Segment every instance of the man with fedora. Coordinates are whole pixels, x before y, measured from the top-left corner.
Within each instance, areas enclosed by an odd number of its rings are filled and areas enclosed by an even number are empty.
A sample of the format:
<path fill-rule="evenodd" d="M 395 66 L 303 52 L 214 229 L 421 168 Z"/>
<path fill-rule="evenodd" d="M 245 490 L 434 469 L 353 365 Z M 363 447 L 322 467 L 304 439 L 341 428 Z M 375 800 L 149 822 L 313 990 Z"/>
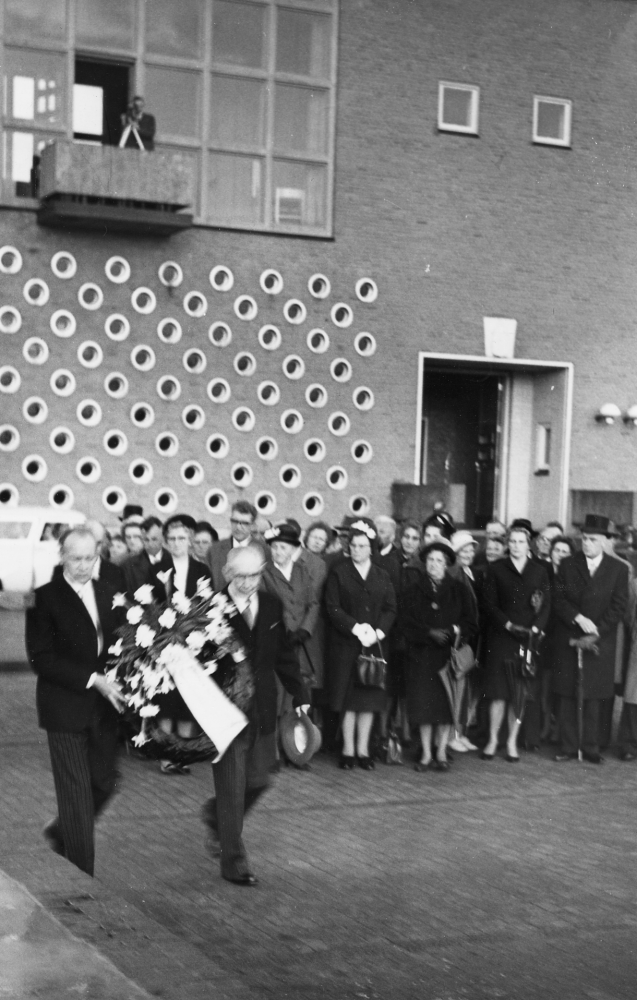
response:
<path fill-rule="evenodd" d="M 600 701 L 613 697 L 618 622 L 623 620 L 628 600 L 628 566 L 604 552 L 605 539 L 612 536 L 609 519 L 601 515 L 587 514 L 582 529 L 582 550 L 561 563 L 557 577 L 554 605 L 555 618 L 555 657 L 553 677 L 554 690 L 560 697 L 559 717 L 562 747 L 555 759 L 562 762 L 576 757 L 579 747 L 577 715 L 578 669 L 578 650 L 582 652 L 583 664 L 583 725 L 582 748 L 584 759 L 595 764 L 603 761 L 599 751 L 599 731 Z"/>

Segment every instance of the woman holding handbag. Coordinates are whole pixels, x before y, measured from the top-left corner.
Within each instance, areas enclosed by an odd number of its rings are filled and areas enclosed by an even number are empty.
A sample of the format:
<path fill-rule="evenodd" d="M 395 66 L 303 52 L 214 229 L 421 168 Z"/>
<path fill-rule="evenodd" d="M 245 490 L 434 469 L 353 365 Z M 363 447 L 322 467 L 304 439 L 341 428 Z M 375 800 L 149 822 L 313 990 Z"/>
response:
<path fill-rule="evenodd" d="M 477 635 L 478 625 L 475 601 L 465 583 L 450 576 L 448 568 L 455 563 L 456 556 L 452 546 L 440 537 L 424 547 L 420 556 L 425 568 L 401 595 L 398 630 L 405 639 L 406 693 L 407 712 L 411 722 L 419 726 L 422 745 L 422 755 L 414 770 L 423 772 L 433 768 L 445 772 L 449 766 L 446 753 L 453 717 L 448 694 L 439 674 L 449 660 L 452 647 L 466 644 Z M 432 740 L 434 726 L 436 730 L 436 759 L 432 755 Z"/>
<path fill-rule="evenodd" d="M 365 679 L 374 681 L 374 672 L 359 672 L 358 663 L 361 654 L 383 655 L 378 645 L 387 636 L 396 616 L 396 599 L 389 575 L 370 560 L 377 537 L 373 522 L 363 517 L 351 525 L 349 531 L 349 559 L 336 563 L 326 579 L 325 603 L 329 626 L 327 677 L 331 710 L 342 714 L 343 750 L 339 765 L 342 769 L 351 770 L 354 766 L 357 754 L 359 766 L 365 770 L 372 770 L 375 764 L 369 754 L 369 739 L 374 713 L 385 709 L 387 697 L 384 687 L 365 684 Z"/>

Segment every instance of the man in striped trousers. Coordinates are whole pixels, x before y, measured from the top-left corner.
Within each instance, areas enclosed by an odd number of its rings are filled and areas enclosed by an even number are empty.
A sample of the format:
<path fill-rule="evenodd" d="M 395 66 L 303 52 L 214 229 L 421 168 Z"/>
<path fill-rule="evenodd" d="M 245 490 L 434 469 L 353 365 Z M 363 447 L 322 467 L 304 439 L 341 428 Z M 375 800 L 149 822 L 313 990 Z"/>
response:
<path fill-rule="evenodd" d="M 62 573 L 35 591 L 35 605 L 27 614 L 26 640 L 30 663 L 38 677 L 36 695 L 39 724 L 47 733 L 59 815 L 45 827 L 44 834 L 51 847 L 89 875 L 94 874 L 94 821 L 115 790 L 118 728 L 118 712 L 123 708 L 124 700 L 117 685 L 109 683 L 104 675 L 109 646 L 113 643 L 115 629 L 125 620 L 122 607 L 113 608 L 114 588 L 99 579 L 91 579 L 98 553 L 95 538 L 87 528 L 77 527 L 68 531 L 61 540 Z"/>

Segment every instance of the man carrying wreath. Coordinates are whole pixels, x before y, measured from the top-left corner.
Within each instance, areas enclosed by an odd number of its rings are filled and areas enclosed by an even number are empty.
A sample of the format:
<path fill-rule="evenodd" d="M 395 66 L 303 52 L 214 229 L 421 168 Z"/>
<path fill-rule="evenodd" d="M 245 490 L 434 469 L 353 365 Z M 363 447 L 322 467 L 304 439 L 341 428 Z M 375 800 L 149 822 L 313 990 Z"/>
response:
<path fill-rule="evenodd" d="M 301 677 L 298 658 L 286 635 L 281 600 L 273 594 L 259 591 L 265 560 L 261 549 L 255 545 L 230 549 L 223 571 L 227 586 L 224 592 L 233 602 L 236 612 L 230 618 L 230 623 L 246 654 L 253 680 L 253 692 L 244 711 L 249 723 L 231 743 L 220 760 L 212 765 L 216 796 L 205 803 L 202 809 L 202 818 L 209 831 L 208 846 L 213 854 L 220 857 L 222 878 L 236 884 L 251 887 L 258 883 L 251 871 L 242 837 L 244 816 L 268 787 L 270 770 L 275 762 L 275 736 L 277 701 L 275 673 L 292 696 L 295 709 L 307 711 L 310 699 Z M 237 668 L 234 656 L 225 656 L 219 663 L 214 679 L 222 688 Z"/>

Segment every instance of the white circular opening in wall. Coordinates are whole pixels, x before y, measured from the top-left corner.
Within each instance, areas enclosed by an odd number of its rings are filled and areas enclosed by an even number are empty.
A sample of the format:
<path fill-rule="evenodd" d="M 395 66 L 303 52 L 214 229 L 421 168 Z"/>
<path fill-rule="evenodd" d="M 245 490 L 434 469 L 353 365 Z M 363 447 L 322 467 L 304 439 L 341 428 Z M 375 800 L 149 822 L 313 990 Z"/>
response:
<path fill-rule="evenodd" d="M 254 412 L 249 407 L 241 406 L 234 410 L 232 417 L 232 423 L 236 430 L 244 432 L 249 432 L 254 428 L 256 420 Z"/>
<path fill-rule="evenodd" d="M 0 392 L 7 394 L 14 394 L 20 388 L 21 382 L 21 377 L 17 369 L 9 365 L 5 365 L 0 368 Z"/>
<path fill-rule="evenodd" d="M 253 471 L 250 465 L 244 462 L 237 462 L 231 467 L 230 477 L 233 485 L 241 489 L 246 488 L 252 483 L 253 477 Z"/>
<path fill-rule="evenodd" d="M 195 405 L 190 405 L 185 407 L 182 413 L 182 422 L 187 429 L 195 431 L 200 430 L 205 425 L 205 413 L 202 407 Z"/>
<path fill-rule="evenodd" d="M 374 405 L 374 395 L 372 390 L 364 385 L 355 389 L 352 396 L 354 404 L 360 411 L 369 411 Z"/>
<path fill-rule="evenodd" d="M 65 339 L 73 336 L 77 327 L 76 317 L 66 309 L 58 309 L 51 316 L 49 322 L 50 329 L 57 337 Z"/>
<path fill-rule="evenodd" d="M 326 455 L 326 447 L 324 442 L 318 438 L 309 438 L 304 445 L 304 454 L 307 460 L 311 462 L 316 463 L 323 461 Z"/>
<path fill-rule="evenodd" d="M 127 497 L 125 492 L 118 486 L 110 486 L 105 489 L 102 495 L 102 504 L 107 510 L 113 513 L 118 513 L 123 509 L 127 502 Z"/>
<path fill-rule="evenodd" d="M 20 443 L 20 435 L 17 429 L 13 425 L 5 424 L 0 427 L 0 451 L 5 452 L 11 452 L 17 449 Z"/>
<path fill-rule="evenodd" d="M 209 339 L 213 346 L 221 348 L 229 345 L 232 339 L 232 332 L 229 326 L 223 322 L 216 322 L 211 325 L 208 332 Z"/>
<path fill-rule="evenodd" d="M 31 364 L 40 365 L 45 364 L 49 357 L 49 350 L 48 346 L 44 340 L 38 337 L 30 337 L 24 343 L 22 351 L 24 359 Z"/>
<path fill-rule="evenodd" d="M 276 509 L 276 496 L 270 491 L 263 490 L 258 492 L 255 498 L 255 505 L 258 511 L 263 515 L 271 515 Z"/>
<path fill-rule="evenodd" d="M 182 481 L 190 486 L 198 486 L 204 481 L 204 471 L 203 467 L 199 462 L 190 460 L 186 462 L 181 466 L 180 473 Z"/>
<path fill-rule="evenodd" d="M 27 422 L 38 425 L 42 423 L 47 419 L 48 413 L 48 406 L 42 398 L 33 396 L 28 398 L 23 404 L 22 411 L 24 417 Z"/>
<path fill-rule="evenodd" d="M 99 462 L 94 457 L 86 456 L 78 461 L 76 465 L 76 475 L 81 481 L 87 484 L 92 484 L 98 481 L 101 476 L 101 467 Z"/>
<path fill-rule="evenodd" d="M 353 460 L 360 464 L 367 464 L 373 457 L 373 450 L 370 443 L 364 440 L 356 440 L 351 447 L 351 453 Z"/>
<path fill-rule="evenodd" d="M 283 313 L 286 320 L 293 325 L 299 325 L 303 323 L 307 317 L 307 310 L 304 304 L 300 300 L 292 299 L 286 302 L 283 308 Z"/>
<path fill-rule="evenodd" d="M 332 308 L 330 313 L 333 324 L 340 328 L 347 328 L 353 323 L 353 309 L 346 303 L 339 302 L 335 304 Z"/>
<path fill-rule="evenodd" d="M 316 492 L 309 492 L 303 497 L 302 506 L 305 513 L 311 516 L 318 516 L 323 512 L 324 506 L 324 500 L 320 493 Z"/>
<path fill-rule="evenodd" d="M 67 280 L 73 277 L 77 271 L 77 262 L 75 258 L 70 252 L 60 251 L 53 255 L 50 263 L 51 269 L 55 276 L 60 279 Z"/>
<path fill-rule="evenodd" d="M 260 286 L 265 293 L 271 295 L 279 294 L 283 289 L 283 279 L 281 275 L 277 270 L 271 269 L 266 269 L 261 274 L 259 280 Z"/>
<path fill-rule="evenodd" d="M 91 282 L 87 282 L 82 285 L 78 292 L 78 300 L 81 306 L 90 311 L 98 310 L 102 306 L 104 298 L 103 292 L 100 286 Z"/>
<path fill-rule="evenodd" d="M 33 278 L 27 281 L 23 288 L 23 295 L 26 302 L 32 305 L 42 307 L 49 301 L 50 293 L 48 285 L 41 279 Z"/>
<path fill-rule="evenodd" d="M 156 358 L 154 351 L 149 345 L 141 344 L 135 347 L 131 352 L 130 358 L 133 365 L 138 371 L 146 372 L 150 370 L 155 366 Z"/>
<path fill-rule="evenodd" d="M 293 464 L 286 464 L 281 467 L 279 474 L 279 479 L 282 485 L 289 489 L 294 489 L 299 487 L 301 483 L 301 472 L 297 466 Z"/>
<path fill-rule="evenodd" d="M 356 283 L 355 289 L 356 295 L 360 301 L 367 303 L 372 303 L 378 298 L 378 288 L 376 283 L 373 279 L 367 278 L 361 278 Z"/>
<path fill-rule="evenodd" d="M 224 434 L 216 433 L 209 437 L 206 444 L 207 450 L 211 457 L 218 459 L 223 459 L 229 454 L 229 443 L 228 439 Z"/>
<path fill-rule="evenodd" d="M 144 402 L 140 402 L 133 405 L 130 412 L 130 418 L 132 423 L 136 426 L 143 429 L 147 429 L 154 423 L 155 415 L 153 407 L 149 404 Z"/>
<path fill-rule="evenodd" d="M 180 265 L 174 261 L 165 261 L 160 266 L 158 270 L 158 276 L 161 284 L 167 287 L 177 287 L 183 283 L 183 271 Z"/>
<path fill-rule="evenodd" d="M 21 467 L 24 478 L 31 482 L 37 483 L 43 481 L 47 475 L 48 469 L 46 461 L 39 455 L 32 454 L 27 456 L 23 459 Z"/>
<path fill-rule="evenodd" d="M 151 482 L 153 475 L 153 468 L 150 462 L 144 459 L 134 459 L 129 466 L 129 475 L 132 481 L 139 485 L 146 485 Z"/>
<path fill-rule="evenodd" d="M 155 294 L 149 287 L 141 286 L 134 290 L 131 296 L 131 303 L 136 312 L 142 315 L 149 315 L 155 310 L 157 302 Z"/>
<path fill-rule="evenodd" d="M 14 274 L 19 272 L 22 266 L 23 260 L 19 251 L 14 246 L 6 245 L 0 248 L 0 273 L 7 274 Z"/>
<path fill-rule="evenodd" d="M 282 339 L 280 331 L 277 326 L 269 325 L 264 325 L 259 331 L 258 336 L 258 340 L 261 347 L 266 350 L 271 351 L 278 349 L 281 345 Z"/>
<path fill-rule="evenodd" d="M 347 486 L 348 478 L 346 470 L 341 466 L 332 466 L 327 470 L 326 477 L 327 482 L 330 487 L 335 490 L 342 490 Z"/>
<path fill-rule="evenodd" d="M 308 386 L 305 392 L 305 399 L 309 406 L 315 408 L 322 408 L 328 403 L 328 393 L 324 386 L 316 383 Z"/>
<path fill-rule="evenodd" d="M 330 295 L 331 289 L 331 284 L 328 278 L 322 274 L 318 273 L 311 276 L 308 281 L 308 289 L 313 298 L 318 299 L 325 299 Z"/>
<path fill-rule="evenodd" d="M 230 399 L 231 393 L 230 385 L 226 379 L 220 378 L 215 378 L 208 383 L 207 390 L 207 394 L 211 401 L 217 403 L 222 404 L 226 402 Z"/>
<path fill-rule="evenodd" d="M 370 502 L 368 498 L 361 494 L 356 494 L 349 499 L 349 508 L 352 514 L 365 516 L 369 513 L 370 507 Z"/>
<path fill-rule="evenodd" d="M 77 354 L 78 360 L 84 367 L 91 369 L 97 368 L 103 362 L 103 351 L 100 345 L 93 341 L 84 341 L 78 348 Z"/>
<path fill-rule="evenodd" d="M 118 256 L 112 256 L 107 261 L 105 265 L 105 274 L 110 281 L 116 284 L 123 284 L 130 278 L 131 272 L 130 264 L 124 257 Z"/>
<path fill-rule="evenodd" d="M 246 295 L 241 295 L 235 300 L 233 308 L 237 317 L 246 321 L 252 321 L 257 315 L 258 309 L 256 301 L 252 296 Z"/>
<path fill-rule="evenodd" d="M 0 507 L 13 507 L 19 505 L 19 492 L 13 484 L 7 483 L 0 483 Z"/>
<path fill-rule="evenodd" d="M 154 498 L 155 505 L 158 510 L 164 513 L 172 513 L 177 509 L 178 499 L 176 492 L 172 489 L 168 487 L 164 487 L 157 491 Z"/>
<path fill-rule="evenodd" d="M 163 457 L 170 458 L 175 456 L 179 449 L 179 441 L 176 435 L 171 432 L 162 432 L 156 437 L 155 446 L 157 453 Z"/>
<path fill-rule="evenodd" d="M 377 346 L 376 339 L 371 333 L 365 332 L 361 332 L 356 337 L 354 341 L 354 347 L 358 354 L 363 357 L 370 357 L 376 352 Z"/>
<path fill-rule="evenodd" d="M 263 436 L 258 439 L 255 445 L 255 449 L 258 457 L 266 461 L 274 460 L 278 454 L 278 444 L 274 438 L 267 436 Z"/>
<path fill-rule="evenodd" d="M 280 401 L 281 395 L 280 389 L 277 384 L 271 381 L 264 381 L 260 383 L 257 392 L 258 400 L 264 405 L 271 406 L 277 405 Z"/>
<path fill-rule="evenodd" d="M 228 500 L 224 490 L 217 488 L 215 488 L 210 490 L 206 493 L 205 500 L 206 507 L 211 513 L 218 514 L 224 513 L 228 506 Z"/>
<path fill-rule="evenodd" d="M 350 419 L 343 411 L 338 411 L 331 414 L 328 420 L 328 428 L 333 435 L 339 437 L 347 435 L 350 429 Z"/>
<path fill-rule="evenodd" d="M 129 383 L 127 377 L 118 372 L 113 372 L 106 376 L 104 383 L 104 387 L 106 392 L 111 398 L 118 399 L 124 398 L 127 394 L 129 390 Z"/>
<path fill-rule="evenodd" d="M 180 323 L 175 319 L 171 317 L 166 317 L 159 322 L 157 328 L 157 335 L 162 342 L 168 344 L 176 344 L 182 339 L 182 328 Z"/>
<path fill-rule="evenodd" d="M 124 341 L 129 335 L 130 331 L 130 322 L 124 315 L 115 313 L 108 316 L 105 322 L 105 332 L 110 339 L 116 342 Z"/>
<path fill-rule="evenodd" d="M 184 353 L 182 364 L 185 370 L 192 374 L 200 374 L 204 372 L 207 365 L 207 359 L 205 354 L 199 349 L 190 349 Z"/>
<path fill-rule="evenodd" d="M 249 352 L 241 352 L 236 355 L 233 362 L 233 366 L 238 375 L 247 377 L 253 375 L 256 370 L 256 358 Z"/>
<path fill-rule="evenodd" d="M 195 291 L 191 291 L 186 294 L 183 301 L 183 306 L 186 313 L 193 318 L 200 318 L 206 315 L 208 304 L 206 297 L 201 292 Z"/>
<path fill-rule="evenodd" d="M 156 387 L 157 394 L 163 399 L 167 401 L 175 401 L 181 396 L 181 385 L 178 379 L 173 376 L 163 376 L 158 381 Z"/>
<path fill-rule="evenodd" d="M 227 267 L 223 265 L 217 265 L 210 270 L 209 275 L 209 280 L 212 287 L 217 291 L 225 292 L 231 290 L 234 284 L 234 276 L 232 271 Z"/>
<path fill-rule="evenodd" d="M 128 441 L 126 435 L 120 430 L 113 429 L 106 432 L 103 439 L 103 445 L 106 452 L 115 457 L 119 457 L 126 453 L 128 446 Z"/>
<path fill-rule="evenodd" d="M 67 397 L 73 394 L 76 388 L 76 381 L 75 377 L 71 371 L 67 369 L 58 369 L 51 374 L 50 381 L 50 387 L 55 394 L 61 397 Z"/>
<path fill-rule="evenodd" d="M 335 358 L 330 365 L 330 373 L 333 379 L 340 383 L 344 383 L 350 380 L 352 376 L 352 365 L 346 358 Z"/>
<path fill-rule="evenodd" d="M 21 327 L 22 321 L 21 314 L 15 307 L 7 305 L 0 308 L 0 332 L 10 334 L 18 332 Z"/>
<path fill-rule="evenodd" d="M 57 484 L 50 489 L 48 496 L 49 504 L 53 507 L 60 509 L 69 509 L 73 507 L 74 503 L 74 494 L 71 488 L 64 484 Z"/>
<path fill-rule="evenodd" d="M 298 434 L 303 429 L 304 421 L 302 414 L 297 409 L 287 409 L 281 414 L 280 423 L 283 430 L 289 434 Z"/>
<path fill-rule="evenodd" d="M 330 341 L 328 334 L 324 330 L 316 328 L 310 331 L 307 336 L 306 341 L 308 347 L 314 354 L 323 354 L 329 349 Z"/>
<path fill-rule="evenodd" d="M 102 410 L 100 404 L 91 399 L 85 399 L 78 404 L 76 412 L 78 421 L 84 426 L 89 427 L 97 426 L 101 422 L 102 416 Z"/>
<path fill-rule="evenodd" d="M 305 375 L 305 362 L 297 355 L 288 355 L 284 360 L 282 364 L 282 369 L 287 378 L 294 380 L 299 380 Z"/>
<path fill-rule="evenodd" d="M 68 454 L 73 451 L 75 444 L 75 437 L 72 431 L 68 428 L 64 426 L 58 426 L 52 430 L 49 436 L 49 443 L 52 450 L 59 454 Z"/>

